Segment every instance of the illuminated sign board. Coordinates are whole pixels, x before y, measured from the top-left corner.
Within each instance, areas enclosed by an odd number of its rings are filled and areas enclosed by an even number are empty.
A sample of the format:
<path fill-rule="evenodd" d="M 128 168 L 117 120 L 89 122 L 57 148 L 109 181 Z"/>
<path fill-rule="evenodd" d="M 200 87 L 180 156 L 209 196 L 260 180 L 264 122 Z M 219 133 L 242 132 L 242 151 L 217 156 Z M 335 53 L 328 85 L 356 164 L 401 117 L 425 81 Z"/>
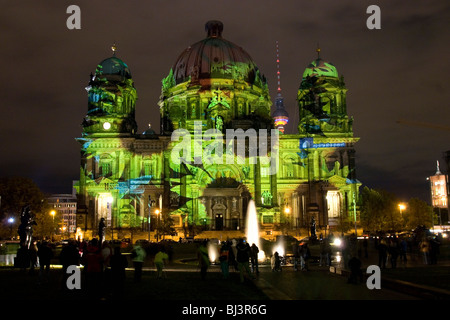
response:
<path fill-rule="evenodd" d="M 446 175 L 435 175 L 430 177 L 430 182 L 432 201 L 432 205 L 433 207 L 444 208 L 448 208 L 447 195 L 447 190 Z"/>

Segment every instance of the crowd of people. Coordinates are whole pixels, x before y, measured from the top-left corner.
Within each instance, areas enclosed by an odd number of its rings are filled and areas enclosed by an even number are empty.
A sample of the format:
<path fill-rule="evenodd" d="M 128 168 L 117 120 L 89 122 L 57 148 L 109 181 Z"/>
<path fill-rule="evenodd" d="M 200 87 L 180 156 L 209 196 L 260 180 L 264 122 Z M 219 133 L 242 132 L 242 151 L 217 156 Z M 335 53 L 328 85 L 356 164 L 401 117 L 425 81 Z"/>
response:
<path fill-rule="evenodd" d="M 83 276 L 83 285 L 84 291 L 91 297 L 99 298 L 105 296 L 119 297 L 123 294 L 126 275 L 126 269 L 129 265 L 128 259 L 122 252 L 120 246 L 113 246 L 107 241 L 100 242 L 96 237 L 89 241 L 82 241 L 70 240 L 67 244 L 63 245 L 59 254 L 56 258 L 54 253 L 55 249 L 48 241 L 40 241 L 33 244 L 30 249 L 30 273 L 33 273 L 37 266 L 39 270 L 38 284 L 46 284 L 49 280 L 49 272 L 52 259 L 57 259 L 62 267 L 61 280 L 61 290 L 68 290 L 67 282 L 71 274 L 67 271 L 70 266 L 82 267 Z M 136 244 L 131 253 L 131 259 L 134 269 L 134 282 L 140 282 L 142 275 L 142 266 L 146 257 L 146 251 L 140 246 Z"/>
<path fill-rule="evenodd" d="M 61 289 L 67 291 L 67 281 L 70 275 L 67 271 L 69 267 L 74 265 L 82 267 L 85 292 L 90 296 L 99 298 L 108 295 L 112 297 L 119 297 L 123 295 L 126 277 L 126 268 L 133 266 L 134 282 L 138 283 L 142 281 L 143 266 L 147 258 L 148 251 L 139 244 L 134 245 L 128 256 L 124 255 L 120 246 L 112 245 L 107 241 L 101 242 L 95 238 L 89 241 L 80 241 L 70 240 L 62 249 L 58 257 L 54 257 L 54 251 L 49 243 L 45 241 L 36 242 L 30 249 L 31 257 L 31 271 L 38 267 L 38 283 L 43 284 L 49 281 L 49 272 L 52 259 L 58 259 L 62 266 Z M 370 261 L 377 261 L 380 269 L 397 267 L 398 263 L 406 263 L 408 259 L 420 257 L 424 264 L 437 264 L 439 253 L 439 240 L 433 237 L 423 237 L 420 241 L 412 242 L 406 238 L 390 237 L 376 237 L 359 240 L 354 236 L 341 238 L 342 242 L 339 248 L 342 260 L 340 265 L 350 271 L 349 282 L 354 283 L 362 280 L 361 268 L 363 259 L 367 262 L 370 254 L 372 256 Z M 243 239 L 234 239 L 223 241 L 218 248 L 219 257 L 217 261 L 220 266 L 223 279 L 230 279 L 230 272 L 238 273 L 241 284 L 247 279 L 256 279 L 259 273 L 259 265 L 258 256 L 261 249 L 255 244 L 250 245 Z M 295 271 L 308 271 L 312 257 L 308 241 L 299 241 L 292 243 L 292 264 Z M 165 267 L 170 260 L 172 252 L 168 252 L 165 246 L 158 244 L 158 249 L 151 253 L 153 262 L 156 269 L 156 279 L 166 278 Z M 319 266 L 330 266 L 335 256 L 332 257 L 332 238 L 321 238 L 316 243 L 315 250 L 319 249 L 317 260 Z M 200 279 L 205 280 L 212 262 L 209 255 L 207 240 L 197 245 L 197 261 L 199 268 Z M 276 251 L 270 258 L 270 267 L 273 272 L 281 272 L 284 258 Z"/>
<path fill-rule="evenodd" d="M 378 239 L 375 239 L 375 247 L 378 252 L 378 266 L 383 269 L 390 265 L 391 268 L 396 268 L 399 260 L 402 263 L 406 263 L 408 260 L 407 256 L 422 256 L 423 264 L 429 265 L 432 264 L 436 264 L 438 259 L 440 242 L 436 237 L 422 237 L 422 239 L 413 241 L 406 238 L 399 238 L 395 236 L 391 237 L 382 237 Z"/>
<path fill-rule="evenodd" d="M 230 268 L 239 273 L 241 282 L 244 282 L 246 278 L 251 279 L 255 279 L 257 274 L 259 274 L 258 257 L 259 249 L 254 242 L 251 246 L 243 239 L 238 240 L 233 239 L 228 241 L 223 242 L 219 250 L 219 261 L 222 274 L 224 279 L 229 279 L 230 272 Z M 200 245 L 198 251 L 198 258 L 202 281 L 206 278 L 207 269 L 211 264 L 211 259 L 208 252 L 207 245 L 207 241 L 203 241 Z"/>

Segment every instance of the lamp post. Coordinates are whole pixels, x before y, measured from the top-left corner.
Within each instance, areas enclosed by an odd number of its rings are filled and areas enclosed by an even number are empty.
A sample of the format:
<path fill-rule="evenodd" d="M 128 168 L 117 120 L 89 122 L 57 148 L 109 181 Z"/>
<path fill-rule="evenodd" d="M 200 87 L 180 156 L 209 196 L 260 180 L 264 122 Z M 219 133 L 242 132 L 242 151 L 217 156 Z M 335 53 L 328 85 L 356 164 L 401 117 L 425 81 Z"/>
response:
<path fill-rule="evenodd" d="M 152 200 L 150 196 L 148 196 L 148 228 L 148 240 L 150 243 L 151 239 L 150 235 L 151 219 L 151 209 L 155 203 L 155 200 Z"/>
<path fill-rule="evenodd" d="M 357 193 L 353 192 L 353 200 L 354 216 L 354 221 L 355 233 L 356 238 L 357 236 L 357 227 L 356 210 L 356 194 Z"/>
<path fill-rule="evenodd" d="M 53 210 L 49 213 L 52 215 L 52 242 L 54 239 L 53 240 L 54 235 L 54 231 L 55 227 L 54 224 L 54 220 L 56 212 L 57 211 Z"/>
<path fill-rule="evenodd" d="M 160 210 L 158 209 L 156 209 L 155 212 L 157 216 L 157 229 L 156 234 L 157 238 L 157 242 L 159 242 L 159 235 L 160 219 Z"/>

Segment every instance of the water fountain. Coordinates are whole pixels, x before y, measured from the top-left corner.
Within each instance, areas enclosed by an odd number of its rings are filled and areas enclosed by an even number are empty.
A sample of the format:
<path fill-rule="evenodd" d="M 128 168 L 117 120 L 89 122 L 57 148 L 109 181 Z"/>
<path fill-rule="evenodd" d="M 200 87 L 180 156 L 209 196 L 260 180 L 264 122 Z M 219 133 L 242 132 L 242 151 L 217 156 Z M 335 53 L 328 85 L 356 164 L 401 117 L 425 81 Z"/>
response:
<path fill-rule="evenodd" d="M 285 255 L 285 243 L 282 235 L 278 240 L 276 244 L 273 246 L 272 251 L 273 255 L 276 252 L 278 252 L 279 255 L 284 257 Z"/>
<path fill-rule="evenodd" d="M 263 262 L 265 258 L 265 254 L 260 244 L 259 225 L 256 208 L 254 201 L 251 199 L 248 204 L 246 222 L 246 239 L 250 246 L 254 243 L 259 249 L 258 260 Z"/>
<path fill-rule="evenodd" d="M 218 262 L 219 253 L 218 246 L 210 241 L 207 245 L 208 253 L 210 261 L 210 262 L 214 264 Z"/>

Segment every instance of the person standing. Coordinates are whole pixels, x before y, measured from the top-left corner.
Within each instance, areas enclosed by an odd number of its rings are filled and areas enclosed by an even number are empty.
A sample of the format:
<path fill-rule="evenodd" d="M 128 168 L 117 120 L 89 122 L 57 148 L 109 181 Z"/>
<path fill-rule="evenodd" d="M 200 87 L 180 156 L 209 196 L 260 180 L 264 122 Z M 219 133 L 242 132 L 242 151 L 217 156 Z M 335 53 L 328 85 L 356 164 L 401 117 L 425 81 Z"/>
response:
<path fill-rule="evenodd" d="M 407 262 L 407 258 L 406 253 L 407 255 L 407 249 L 408 245 L 406 240 L 403 237 L 402 240 L 400 242 L 400 261 L 404 262 L 405 263 Z"/>
<path fill-rule="evenodd" d="M 438 257 L 439 253 L 439 249 L 440 243 L 436 238 L 431 238 L 429 242 L 429 264 L 437 264 Z"/>
<path fill-rule="evenodd" d="M 250 254 L 251 252 L 251 260 L 252 272 L 258 274 L 259 274 L 258 261 L 259 248 L 257 247 L 255 243 L 254 242 L 250 248 L 251 248 Z"/>
<path fill-rule="evenodd" d="M 49 272 L 51 261 L 53 257 L 53 252 L 46 241 L 43 241 L 38 247 L 37 256 L 39 259 L 39 263 L 40 267 L 39 276 L 41 282 L 47 282 L 48 280 Z"/>
<path fill-rule="evenodd" d="M 144 261 L 146 257 L 146 253 L 144 249 L 138 244 L 136 244 L 132 252 L 132 260 L 134 268 L 134 282 L 137 283 L 141 282 L 142 276 L 142 270 Z"/>
<path fill-rule="evenodd" d="M 281 266 L 281 260 L 279 256 L 278 252 L 275 252 L 273 256 L 271 258 L 271 264 L 272 272 L 282 271 Z"/>
<path fill-rule="evenodd" d="M 198 249 L 197 253 L 199 264 L 201 276 L 201 280 L 205 280 L 208 267 L 209 267 L 211 262 L 210 261 L 209 256 L 206 245 L 207 241 L 206 240 L 201 243 L 201 244 Z"/>
<path fill-rule="evenodd" d="M 366 237 L 364 237 L 363 241 L 364 257 L 364 258 L 368 258 L 368 238 Z"/>
<path fill-rule="evenodd" d="M 328 265 L 327 258 L 327 252 L 326 243 L 327 239 L 322 239 L 320 243 L 320 257 L 319 266 L 323 266 L 324 264 Z"/>
<path fill-rule="evenodd" d="M 386 240 L 383 238 L 381 238 L 378 244 L 378 248 L 379 260 L 378 266 L 383 269 L 386 268 L 387 254 L 387 247 Z"/>
<path fill-rule="evenodd" d="M 228 241 L 229 249 L 229 261 L 228 265 L 233 267 L 234 272 L 236 272 L 238 271 L 238 267 L 236 258 L 237 254 L 237 248 L 236 250 L 237 241 L 234 239 L 232 239 L 229 243 Z"/>
<path fill-rule="evenodd" d="M 164 261 L 168 261 L 169 257 L 164 247 L 162 246 L 161 248 L 155 256 L 154 261 L 157 271 L 157 278 L 160 279 L 162 278 L 163 274 L 164 265 Z"/>
<path fill-rule="evenodd" d="M 361 262 L 356 256 L 354 256 L 349 260 L 349 264 L 350 274 L 348 279 L 348 283 L 357 284 L 359 280 L 361 284 L 362 282 L 363 284 L 363 274 L 361 268 L 362 263 Z"/>
<path fill-rule="evenodd" d="M 224 279 L 228 279 L 229 275 L 229 259 L 230 249 L 229 244 L 228 242 L 224 242 L 221 247 L 219 254 L 219 259 L 221 267 L 222 274 Z"/>
<path fill-rule="evenodd" d="M 62 265 L 62 279 L 61 286 L 63 290 L 67 289 L 67 284 L 66 282 L 69 276 L 67 273 L 67 269 L 72 265 L 79 266 L 80 264 L 80 256 L 79 249 L 76 242 L 74 240 L 70 240 L 69 243 L 62 248 L 59 258 Z"/>
<path fill-rule="evenodd" d="M 296 242 L 295 241 L 292 247 L 293 257 L 294 267 L 294 271 L 298 271 L 298 267 L 300 258 L 299 253 L 299 244 Z"/>
<path fill-rule="evenodd" d="M 102 264 L 102 257 L 100 248 L 97 239 L 93 238 L 89 243 L 83 255 L 84 270 L 86 275 L 86 282 L 87 290 L 88 294 L 92 297 L 98 297 L 102 294 L 101 286 Z"/>
<path fill-rule="evenodd" d="M 331 266 L 331 248 L 330 241 L 326 238 L 322 240 L 320 244 L 320 257 L 319 266 L 321 266 L 326 265 L 327 267 Z"/>
<path fill-rule="evenodd" d="M 237 251 L 237 259 L 238 267 L 240 274 L 240 280 L 242 284 L 244 281 L 244 273 L 247 273 L 247 277 L 251 277 L 251 273 L 249 265 L 249 257 L 251 249 L 248 243 L 244 243 L 243 239 L 240 239 L 239 242 L 236 247 Z"/>
<path fill-rule="evenodd" d="M 388 251 L 390 255 L 390 258 L 391 268 L 396 268 L 397 264 L 397 261 L 399 253 L 399 244 L 397 238 L 394 237 L 391 241 L 389 247 L 388 246 Z"/>
<path fill-rule="evenodd" d="M 419 246 L 421 251 L 423 255 L 423 260 L 424 264 L 429 264 L 430 260 L 429 259 L 429 255 L 430 247 L 428 239 L 427 239 L 424 237 L 420 243 Z"/>
<path fill-rule="evenodd" d="M 110 259 L 113 253 L 112 249 L 110 245 L 107 241 L 103 241 L 101 244 L 102 266 L 102 275 L 103 287 L 106 292 L 110 292 L 110 288 L 107 287 L 111 284 L 110 275 L 110 271 L 111 273 L 110 266 Z"/>
<path fill-rule="evenodd" d="M 121 254 L 120 247 L 114 247 L 114 253 L 111 257 L 110 261 L 111 273 L 111 285 L 113 298 L 120 298 L 123 294 L 124 290 L 124 286 L 126 278 L 126 269 L 128 265 L 127 258 Z"/>
<path fill-rule="evenodd" d="M 301 270 L 304 271 L 308 271 L 308 260 L 310 255 L 310 251 L 308 246 L 307 243 L 303 243 L 300 247 L 299 252 L 301 264 Z"/>

